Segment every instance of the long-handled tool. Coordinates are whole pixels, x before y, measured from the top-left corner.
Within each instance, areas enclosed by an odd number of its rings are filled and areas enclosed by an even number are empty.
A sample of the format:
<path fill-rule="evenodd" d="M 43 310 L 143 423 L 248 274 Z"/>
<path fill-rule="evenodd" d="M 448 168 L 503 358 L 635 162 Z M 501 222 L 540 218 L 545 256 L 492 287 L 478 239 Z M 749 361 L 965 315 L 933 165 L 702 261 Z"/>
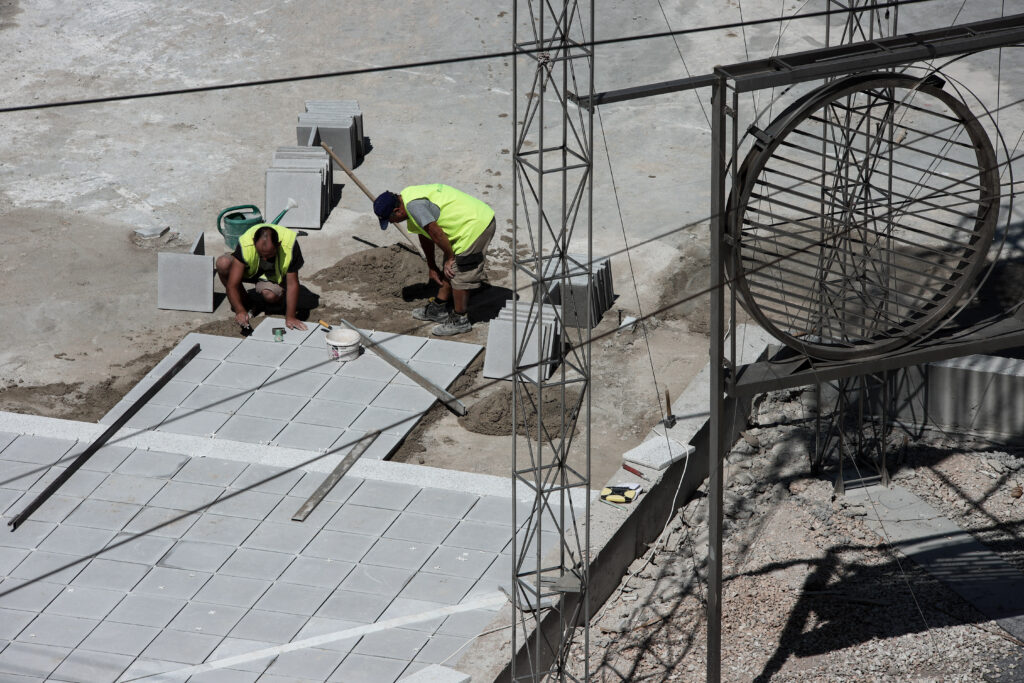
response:
<path fill-rule="evenodd" d="M 321 141 L 321 146 L 325 149 L 334 162 L 338 164 L 365 194 L 372 204 L 375 200 L 375 196 L 369 190 L 356 176 L 352 170 L 348 168 L 346 164 L 338 158 L 328 145 Z M 392 224 L 409 243 L 412 248 L 413 253 L 415 253 L 425 260 L 425 258 L 416 247 L 411 238 L 396 225 Z"/>

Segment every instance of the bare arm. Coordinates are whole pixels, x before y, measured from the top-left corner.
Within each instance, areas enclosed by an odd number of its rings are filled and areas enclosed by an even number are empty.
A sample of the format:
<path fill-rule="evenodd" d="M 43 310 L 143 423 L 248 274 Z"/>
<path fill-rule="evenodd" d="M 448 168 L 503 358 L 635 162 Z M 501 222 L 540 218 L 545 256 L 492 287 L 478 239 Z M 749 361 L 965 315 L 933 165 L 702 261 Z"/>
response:
<path fill-rule="evenodd" d="M 423 235 L 418 235 L 421 247 L 423 250 L 427 262 L 429 279 L 435 282 L 439 285 L 443 285 L 443 279 L 440 270 L 437 268 L 435 258 L 435 244 L 431 239 Z"/>
<path fill-rule="evenodd" d="M 236 320 L 240 325 L 244 325 L 248 323 L 248 313 L 242 298 L 243 294 L 242 282 L 245 270 L 245 265 L 236 259 L 233 259 L 225 288 L 228 299 L 232 309 L 235 313 Z"/>
<path fill-rule="evenodd" d="M 299 279 L 296 272 L 287 272 L 286 277 L 285 297 L 286 299 L 285 318 L 286 326 L 290 329 L 296 329 L 303 330 L 307 329 L 305 324 L 296 318 L 297 307 L 299 292 Z"/>
<path fill-rule="evenodd" d="M 454 274 L 455 256 L 449 240 L 444 232 L 435 221 L 425 226 L 425 230 L 429 233 L 433 243 L 441 249 L 444 255 L 443 273 L 449 278 Z"/>

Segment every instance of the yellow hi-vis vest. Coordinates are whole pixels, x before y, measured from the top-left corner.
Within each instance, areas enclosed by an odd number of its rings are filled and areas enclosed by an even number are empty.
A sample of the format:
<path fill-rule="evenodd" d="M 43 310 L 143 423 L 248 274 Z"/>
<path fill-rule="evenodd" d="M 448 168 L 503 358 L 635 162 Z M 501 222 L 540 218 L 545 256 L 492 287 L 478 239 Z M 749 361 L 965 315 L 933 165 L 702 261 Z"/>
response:
<path fill-rule="evenodd" d="M 254 234 L 261 228 L 269 226 L 276 232 L 279 240 L 278 253 L 275 262 L 275 271 L 271 274 L 265 275 L 266 279 L 279 285 L 283 283 L 286 274 L 292 260 L 293 250 L 297 237 L 297 232 L 276 224 L 261 223 L 252 227 L 240 236 L 238 241 L 246 267 L 245 278 L 253 278 L 258 271 L 260 258 L 254 244 Z"/>
<path fill-rule="evenodd" d="M 432 184 L 406 187 L 400 194 L 406 207 L 412 201 L 418 199 L 427 199 L 440 208 L 440 217 L 436 221 L 447 237 L 455 254 L 460 254 L 469 248 L 473 243 L 487 228 L 495 215 L 493 210 L 484 202 L 455 188 L 442 184 Z M 423 227 L 419 226 L 410 213 L 407 218 L 407 229 L 411 233 L 429 236 Z"/>

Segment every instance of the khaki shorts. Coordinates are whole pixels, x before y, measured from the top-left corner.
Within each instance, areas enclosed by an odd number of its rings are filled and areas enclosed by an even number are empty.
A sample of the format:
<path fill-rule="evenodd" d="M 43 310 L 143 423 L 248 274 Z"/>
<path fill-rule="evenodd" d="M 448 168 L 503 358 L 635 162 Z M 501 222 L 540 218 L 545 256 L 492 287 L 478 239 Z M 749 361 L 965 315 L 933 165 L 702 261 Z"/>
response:
<path fill-rule="evenodd" d="M 484 271 L 486 263 L 486 250 L 495 232 L 496 226 L 495 220 L 493 218 L 489 225 L 479 237 L 461 254 L 456 255 L 456 263 L 451 283 L 452 287 L 457 290 L 470 290 L 479 288 L 486 279 Z"/>

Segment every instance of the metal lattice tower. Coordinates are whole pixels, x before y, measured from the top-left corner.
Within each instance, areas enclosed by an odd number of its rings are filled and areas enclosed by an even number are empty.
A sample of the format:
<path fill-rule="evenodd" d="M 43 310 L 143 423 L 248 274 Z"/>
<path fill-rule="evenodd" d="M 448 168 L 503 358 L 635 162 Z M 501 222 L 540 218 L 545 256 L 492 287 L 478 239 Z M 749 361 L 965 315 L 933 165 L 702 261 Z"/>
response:
<path fill-rule="evenodd" d="M 515 312 L 516 345 L 513 390 L 513 467 L 514 497 L 533 501 L 526 519 L 515 519 L 513 594 L 512 680 L 578 680 L 566 671 L 566 659 L 579 626 L 588 653 L 589 611 L 588 607 L 590 448 L 590 300 L 580 316 L 588 323 L 579 328 L 564 326 L 561 308 L 550 303 L 548 293 L 564 291 L 570 280 L 592 284 L 592 112 L 570 104 L 568 94 L 593 93 L 593 2 L 520 0 L 513 1 L 514 31 L 514 290 L 532 303 Z M 554 358 L 540 322 L 554 317 L 563 337 Z M 516 434 L 524 424 L 525 434 Z"/>

